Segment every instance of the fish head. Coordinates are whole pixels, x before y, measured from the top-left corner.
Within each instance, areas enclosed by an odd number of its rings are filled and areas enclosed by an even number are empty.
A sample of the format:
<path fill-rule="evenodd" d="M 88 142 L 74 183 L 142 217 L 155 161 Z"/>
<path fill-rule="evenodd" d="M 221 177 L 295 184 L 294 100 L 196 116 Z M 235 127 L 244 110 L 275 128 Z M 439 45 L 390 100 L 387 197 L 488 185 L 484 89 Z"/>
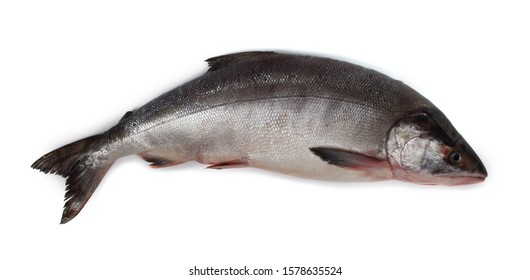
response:
<path fill-rule="evenodd" d="M 390 129 L 387 140 L 387 156 L 395 179 L 423 184 L 459 185 L 476 183 L 484 181 L 487 176 L 487 170 L 477 155 L 470 146 L 451 124 L 447 118 L 438 110 L 422 111 L 411 113 L 400 120 Z"/>

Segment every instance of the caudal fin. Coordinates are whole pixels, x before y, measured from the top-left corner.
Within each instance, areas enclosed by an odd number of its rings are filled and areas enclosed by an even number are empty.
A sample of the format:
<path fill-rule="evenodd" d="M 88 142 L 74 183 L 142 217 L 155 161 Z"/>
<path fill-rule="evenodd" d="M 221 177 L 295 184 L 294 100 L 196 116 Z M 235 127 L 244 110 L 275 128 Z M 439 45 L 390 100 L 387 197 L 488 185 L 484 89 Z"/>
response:
<path fill-rule="evenodd" d="M 75 217 L 82 209 L 90 198 L 104 176 L 113 163 L 113 161 L 102 163 L 98 163 L 94 161 L 91 153 L 93 150 L 93 143 L 97 141 L 100 136 L 96 135 L 72 143 L 57 149 L 43 156 L 33 163 L 31 167 L 39 170 L 45 173 L 57 174 L 67 178 L 66 183 L 65 203 L 61 223 L 62 224 L 66 223 Z"/>

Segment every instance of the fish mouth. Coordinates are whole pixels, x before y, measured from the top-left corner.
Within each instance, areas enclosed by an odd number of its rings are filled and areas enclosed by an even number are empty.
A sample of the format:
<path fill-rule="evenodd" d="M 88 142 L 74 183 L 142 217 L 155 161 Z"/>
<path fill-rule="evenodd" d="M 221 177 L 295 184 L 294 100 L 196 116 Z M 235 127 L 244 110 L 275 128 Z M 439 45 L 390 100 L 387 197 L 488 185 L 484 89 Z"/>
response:
<path fill-rule="evenodd" d="M 484 181 L 486 177 L 487 176 L 485 176 L 481 174 L 468 174 L 470 175 L 460 176 L 442 176 L 448 179 L 447 184 L 448 185 L 466 185 L 480 183 Z"/>
<path fill-rule="evenodd" d="M 460 185 L 466 185 L 479 183 L 484 182 L 488 176 L 488 171 L 486 171 L 486 168 L 483 163 L 479 160 L 472 169 L 460 172 L 434 172 L 433 175 L 434 176 L 444 180 L 443 184 L 451 186 Z"/>
<path fill-rule="evenodd" d="M 463 185 L 474 184 L 479 183 L 484 181 L 488 175 L 485 168 L 479 169 L 469 172 L 465 172 L 454 174 L 456 173 L 434 173 L 433 176 L 440 178 L 444 178 L 444 184 L 449 185 Z"/>
<path fill-rule="evenodd" d="M 468 177 L 471 184 L 472 183 L 479 183 L 484 181 L 488 175 L 487 171 L 485 167 L 482 163 L 483 162 L 479 162 L 471 172 Z"/>

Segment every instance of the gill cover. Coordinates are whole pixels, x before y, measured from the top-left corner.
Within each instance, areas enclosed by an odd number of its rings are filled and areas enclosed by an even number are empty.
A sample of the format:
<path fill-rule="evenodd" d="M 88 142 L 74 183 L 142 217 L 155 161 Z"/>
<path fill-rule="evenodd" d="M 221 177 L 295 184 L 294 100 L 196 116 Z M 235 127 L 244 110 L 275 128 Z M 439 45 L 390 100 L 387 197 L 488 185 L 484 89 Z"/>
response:
<path fill-rule="evenodd" d="M 395 179 L 425 184 L 442 184 L 446 185 L 469 184 L 483 181 L 487 175 L 486 169 L 476 154 L 469 145 L 441 112 L 437 111 L 432 112 L 420 111 L 409 114 L 396 123 L 389 132 L 387 140 L 387 156 Z"/>

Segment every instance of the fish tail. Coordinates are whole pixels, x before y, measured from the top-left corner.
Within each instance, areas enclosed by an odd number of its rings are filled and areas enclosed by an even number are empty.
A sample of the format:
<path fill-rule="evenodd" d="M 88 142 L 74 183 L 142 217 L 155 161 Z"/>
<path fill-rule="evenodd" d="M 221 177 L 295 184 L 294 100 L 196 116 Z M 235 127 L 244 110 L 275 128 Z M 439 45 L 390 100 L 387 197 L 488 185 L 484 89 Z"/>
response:
<path fill-rule="evenodd" d="M 87 202 L 114 161 L 96 161 L 92 156 L 95 144 L 102 136 L 96 135 L 69 144 L 55 150 L 46 154 L 33 163 L 31 167 L 39 170 L 47 174 L 49 173 L 60 175 L 66 178 L 66 184 L 65 203 L 61 221 L 61 224 L 66 223 L 75 217 L 82 209 Z"/>

